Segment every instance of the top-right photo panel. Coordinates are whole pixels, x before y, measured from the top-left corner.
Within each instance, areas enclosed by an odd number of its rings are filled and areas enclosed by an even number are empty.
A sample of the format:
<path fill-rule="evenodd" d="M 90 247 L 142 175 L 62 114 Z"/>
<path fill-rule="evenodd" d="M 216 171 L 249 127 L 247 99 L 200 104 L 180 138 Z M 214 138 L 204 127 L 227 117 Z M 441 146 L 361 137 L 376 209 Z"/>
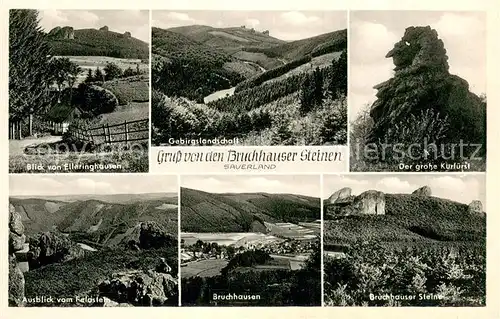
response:
<path fill-rule="evenodd" d="M 349 23 L 349 112 L 350 134 L 350 171 L 408 171 L 419 172 L 486 171 L 486 16 L 484 12 L 390 11 L 351 11 Z"/>

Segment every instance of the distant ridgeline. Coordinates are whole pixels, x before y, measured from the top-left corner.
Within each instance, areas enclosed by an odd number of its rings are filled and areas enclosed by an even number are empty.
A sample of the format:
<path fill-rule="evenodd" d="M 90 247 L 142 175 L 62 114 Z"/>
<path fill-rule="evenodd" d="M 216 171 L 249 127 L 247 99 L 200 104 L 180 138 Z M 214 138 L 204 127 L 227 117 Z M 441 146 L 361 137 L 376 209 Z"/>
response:
<path fill-rule="evenodd" d="M 53 55 L 68 56 L 105 56 L 119 58 L 128 58 L 149 59 L 149 48 L 147 43 L 133 37 L 130 32 L 119 33 L 111 31 L 105 26 L 99 29 L 82 29 L 76 30 L 72 27 L 67 26 L 63 27 L 54 27 L 47 35 L 48 41 L 51 47 Z"/>
<path fill-rule="evenodd" d="M 195 25 L 168 29 L 152 28 L 153 88 L 170 97 L 184 97 L 203 104 L 203 98 L 215 92 L 235 87 L 236 92 L 248 93 L 250 89 L 259 86 L 265 82 L 279 77 L 310 62 L 315 58 L 338 52 L 339 55 L 347 46 L 347 30 L 340 30 L 300 40 L 287 42 L 270 36 L 268 32 L 260 32 L 242 27 L 224 28 L 216 28 L 208 26 Z M 300 87 L 299 75 L 295 75 L 272 84 L 278 86 L 281 93 L 280 97 L 296 92 Z M 312 72 L 312 67 L 299 73 Z M 213 105 L 216 109 L 225 108 L 220 105 Z M 331 64 L 332 58 L 325 64 Z M 279 98 L 274 95 L 273 100 Z"/>

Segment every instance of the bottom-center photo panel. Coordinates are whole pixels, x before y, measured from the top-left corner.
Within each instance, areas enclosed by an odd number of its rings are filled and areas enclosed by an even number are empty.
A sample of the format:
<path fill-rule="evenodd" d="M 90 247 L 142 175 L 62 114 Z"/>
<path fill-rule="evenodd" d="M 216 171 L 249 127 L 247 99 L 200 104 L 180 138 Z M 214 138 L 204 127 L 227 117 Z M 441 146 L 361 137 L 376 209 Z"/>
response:
<path fill-rule="evenodd" d="M 263 175 L 181 176 L 181 255 L 181 306 L 321 306 L 321 253 L 320 249 L 321 223 L 320 177 L 316 175 Z"/>

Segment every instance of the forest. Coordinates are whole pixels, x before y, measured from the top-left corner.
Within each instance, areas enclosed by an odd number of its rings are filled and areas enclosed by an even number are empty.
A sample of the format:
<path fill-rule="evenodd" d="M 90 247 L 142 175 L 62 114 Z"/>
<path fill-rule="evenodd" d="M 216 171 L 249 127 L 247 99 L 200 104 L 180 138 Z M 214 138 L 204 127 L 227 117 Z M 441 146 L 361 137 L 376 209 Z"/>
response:
<path fill-rule="evenodd" d="M 182 97 L 191 94 L 183 93 L 190 86 L 183 86 L 183 79 L 190 79 L 191 84 L 195 84 L 198 78 L 201 83 L 209 83 L 214 86 L 198 86 L 197 93 L 190 96 L 201 99 L 204 94 L 197 94 L 204 91 L 209 92 L 216 88 L 222 89 L 230 86 L 232 82 L 213 74 L 207 68 L 211 81 L 205 82 L 207 78 L 197 65 L 192 70 L 197 72 L 197 76 L 190 77 L 191 72 L 181 74 L 180 80 L 173 83 L 162 79 L 164 75 L 174 72 L 172 68 L 182 65 L 181 61 L 163 65 L 163 71 L 158 73 L 153 70 L 153 83 L 164 83 L 166 85 L 154 84 L 152 103 L 153 143 L 159 144 L 164 143 L 169 138 L 193 138 L 197 137 L 210 138 L 220 137 L 231 138 L 236 137 L 248 139 L 250 143 L 276 145 L 305 145 L 345 144 L 347 139 L 347 107 L 345 98 L 347 89 L 347 52 L 343 51 L 338 61 L 334 59 L 327 68 L 316 68 L 313 72 L 294 75 L 282 80 L 259 84 L 267 78 L 245 84 L 248 88 L 233 95 L 204 104 L 192 102 Z M 281 75 L 283 71 L 270 71 L 274 77 Z M 250 141 L 253 135 L 261 138 L 260 142 Z"/>

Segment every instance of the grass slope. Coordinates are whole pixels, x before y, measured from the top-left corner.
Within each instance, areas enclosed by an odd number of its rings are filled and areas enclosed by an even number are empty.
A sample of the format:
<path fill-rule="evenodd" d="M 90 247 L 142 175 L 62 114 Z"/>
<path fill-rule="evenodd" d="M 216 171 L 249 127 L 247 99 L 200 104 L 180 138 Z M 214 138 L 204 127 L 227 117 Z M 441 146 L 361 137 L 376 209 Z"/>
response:
<path fill-rule="evenodd" d="M 475 242 L 483 244 L 486 236 L 486 220 L 484 216 L 469 214 L 467 205 L 445 199 L 434 197 L 422 197 L 410 194 L 386 194 L 386 215 L 372 216 L 359 216 L 334 220 L 325 220 L 325 244 L 329 245 L 342 244 L 351 244 L 358 240 L 378 240 L 384 242 L 415 242 L 419 243 L 454 242 Z"/>
<path fill-rule="evenodd" d="M 269 222 L 287 222 L 312 221 L 320 218 L 320 203 L 318 199 L 298 195 L 257 193 L 249 194 L 216 194 L 185 188 L 181 188 L 181 229 L 185 232 L 249 232 L 253 230 L 262 230 L 264 221 Z"/>
<path fill-rule="evenodd" d="M 67 56 L 107 56 L 121 58 L 130 58 L 149 59 L 149 48 L 147 43 L 132 37 L 126 37 L 122 34 L 110 31 L 105 31 L 93 29 L 81 29 L 74 31 L 74 39 L 64 39 L 48 36 L 50 46 L 54 55 Z"/>

